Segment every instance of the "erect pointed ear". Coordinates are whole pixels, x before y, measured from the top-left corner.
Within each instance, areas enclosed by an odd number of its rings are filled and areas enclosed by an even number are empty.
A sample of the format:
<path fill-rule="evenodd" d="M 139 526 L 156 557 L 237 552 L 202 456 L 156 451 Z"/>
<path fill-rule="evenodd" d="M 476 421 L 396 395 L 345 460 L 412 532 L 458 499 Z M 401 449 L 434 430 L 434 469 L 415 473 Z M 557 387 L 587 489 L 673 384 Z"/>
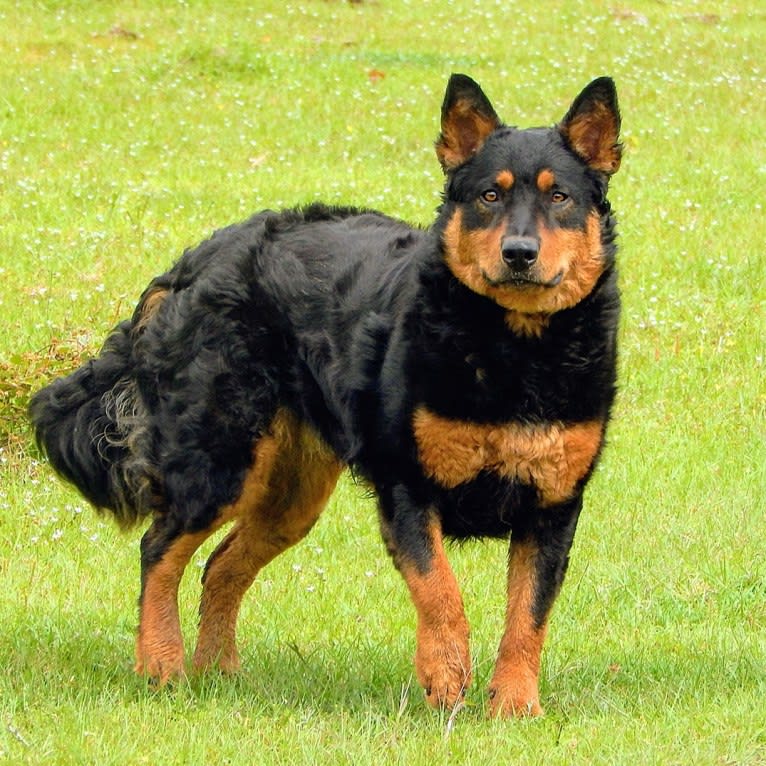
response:
<path fill-rule="evenodd" d="M 452 170 L 470 159 L 481 147 L 487 138 L 501 123 L 491 104 L 478 85 L 468 76 L 460 74 L 453 74 L 448 83 L 442 107 L 441 118 L 441 133 L 436 143 L 436 153 L 445 172 Z"/>
<path fill-rule="evenodd" d="M 579 95 L 558 127 L 560 131 L 571 147 L 590 167 L 610 175 L 616 172 L 620 166 L 622 146 L 619 142 L 620 117 L 615 86 L 613 80 L 608 77 L 602 77 L 592 81 Z"/>

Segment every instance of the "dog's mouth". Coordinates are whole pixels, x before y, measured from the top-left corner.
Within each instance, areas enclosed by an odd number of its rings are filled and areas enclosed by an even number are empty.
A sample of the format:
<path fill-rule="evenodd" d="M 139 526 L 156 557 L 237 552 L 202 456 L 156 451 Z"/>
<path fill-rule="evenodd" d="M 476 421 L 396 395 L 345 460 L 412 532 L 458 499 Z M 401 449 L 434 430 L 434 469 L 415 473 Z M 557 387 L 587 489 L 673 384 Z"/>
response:
<path fill-rule="evenodd" d="M 530 274 L 521 274 L 511 272 L 499 278 L 492 278 L 482 269 L 482 276 L 491 287 L 510 287 L 518 289 L 541 288 L 554 288 L 560 284 L 564 275 L 564 271 L 562 268 L 551 280 L 542 280 Z"/>

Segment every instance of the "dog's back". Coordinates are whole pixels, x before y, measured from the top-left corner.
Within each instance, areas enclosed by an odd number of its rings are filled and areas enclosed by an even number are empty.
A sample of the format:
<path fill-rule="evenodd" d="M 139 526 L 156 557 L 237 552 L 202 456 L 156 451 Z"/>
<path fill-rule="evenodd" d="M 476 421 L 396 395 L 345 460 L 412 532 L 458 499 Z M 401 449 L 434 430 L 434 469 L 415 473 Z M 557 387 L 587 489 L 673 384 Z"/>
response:
<path fill-rule="evenodd" d="M 366 386 L 380 361 L 379 337 L 388 330 L 392 304 L 417 285 L 408 257 L 425 235 L 403 223 L 374 212 L 317 205 L 278 213 L 266 211 L 241 224 L 228 227 L 185 254 L 170 271 L 151 281 L 131 318 L 114 329 L 98 357 L 41 390 L 31 400 L 30 413 L 38 442 L 54 468 L 100 509 L 108 509 L 126 526 L 170 504 L 183 507 L 185 519 L 205 519 L 235 497 L 250 459 L 249 447 L 267 428 L 280 402 L 311 418 L 342 457 L 352 456 L 355 436 L 347 418 L 355 391 Z M 355 369 L 340 364 L 352 347 Z M 221 476 L 213 485 L 198 480 L 215 472 Z M 219 400 L 214 425 L 209 420 L 209 407 Z"/>

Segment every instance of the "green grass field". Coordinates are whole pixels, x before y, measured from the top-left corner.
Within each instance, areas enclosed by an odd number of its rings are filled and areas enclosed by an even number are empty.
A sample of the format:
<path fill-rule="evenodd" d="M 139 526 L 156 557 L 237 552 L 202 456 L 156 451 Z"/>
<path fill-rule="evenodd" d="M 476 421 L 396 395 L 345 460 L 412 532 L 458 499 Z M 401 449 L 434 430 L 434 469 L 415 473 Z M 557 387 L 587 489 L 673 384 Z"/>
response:
<path fill-rule="evenodd" d="M 763 211 L 766 182 L 766 12 L 758 1 L 533 2 L 370 0 L 112 2 L 0 0 L 0 551 L 0 762 L 39 764 L 680 764 L 766 764 L 766 218 Z M 486 721 L 484 696 L 503 622 L 505 545 L 495 542 L 451 550 L 472 626 L 475 685 L 454 726 L 426 707 L 413 676 L 414 612 L 378 537 L 374 503 L 348 479 L 311 536 L 268 568 L 250 591 L 239 625 L 244 672 L 236 678 L 208 677 L 157 692 L 131 674 L 140 530 L 122 536 L 39 463 L 23 415 L 29 391 L 97 349 L 109 328 L 128 313 L 145 284 L 198 240 L 257 209 L 322 200 L 367 205 L 426 226 L 439 200 L 441 173 L 432 149 L 444 85 L 453 70 L 472 75 L 511 125 L 552 124 L 591 77 L 610 73 L 619 85 L 626 155 L 610 196 L 620 218 L 621 276 L 625 307 L 621 337 L 621 391 L 607 451 L 589 490 L 567 581 L 555 610 L 543 660 L 542 698 L 548 714 L 535 721 Z M 192 641 L 201 570 L 209 545 L 196 556 L 181 589 L 185 635 Z"/>

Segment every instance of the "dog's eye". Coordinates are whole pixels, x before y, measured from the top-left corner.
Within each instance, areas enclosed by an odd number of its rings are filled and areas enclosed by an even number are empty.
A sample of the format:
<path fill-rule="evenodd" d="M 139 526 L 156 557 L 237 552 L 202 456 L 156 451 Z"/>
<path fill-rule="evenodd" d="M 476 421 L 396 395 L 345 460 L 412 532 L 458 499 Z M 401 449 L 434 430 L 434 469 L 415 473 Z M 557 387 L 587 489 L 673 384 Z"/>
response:
<path fill-rule="evenodd" d="M 498 201 L 499 195 L 497 191 L 493 189 L 488 189 L 481 194 L 481 199 L 486 203 L 492 204 Z"/>
<path fill-rule="evenodd" d="M 551 201 L 555 204 L 560 204 L 565 202 L 569 199 L 569 195 L 559 190 L 557 190 L 551 193 Z"/>

